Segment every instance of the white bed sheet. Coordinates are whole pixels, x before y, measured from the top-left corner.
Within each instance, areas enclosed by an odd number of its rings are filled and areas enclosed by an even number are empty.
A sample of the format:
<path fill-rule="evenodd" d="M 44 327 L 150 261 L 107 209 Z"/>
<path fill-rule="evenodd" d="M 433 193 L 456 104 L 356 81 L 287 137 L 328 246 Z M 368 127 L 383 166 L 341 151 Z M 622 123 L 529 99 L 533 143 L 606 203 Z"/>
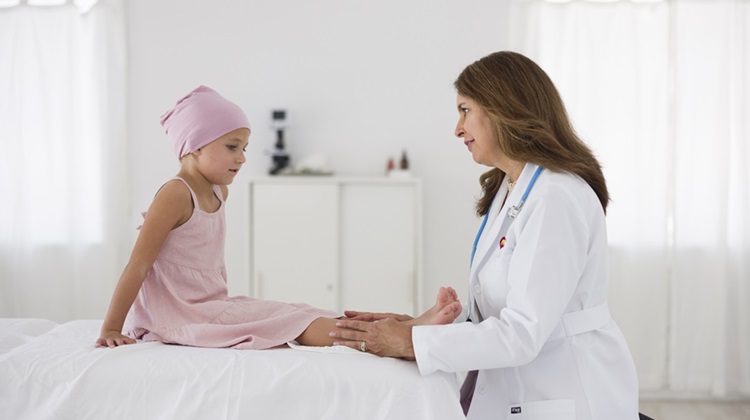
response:
<path fill-rule="evenodd" d="M 374 356 L 341 347 L 306 349 L 281 348 L 268 350 L 205 349 L 150 342 L 109 349 L 93 347 L 102 320 L 84 320 L 58 324 L 47 320 L 29 319 L 0 319 L 0 417 L 11 419 L 91 419 L 114 418 L 161 419 L 459 419 L 464 418 L 458 400 L 458 384 L 454 374 L 439 373 L 422 377 L 413 362 Z"/>

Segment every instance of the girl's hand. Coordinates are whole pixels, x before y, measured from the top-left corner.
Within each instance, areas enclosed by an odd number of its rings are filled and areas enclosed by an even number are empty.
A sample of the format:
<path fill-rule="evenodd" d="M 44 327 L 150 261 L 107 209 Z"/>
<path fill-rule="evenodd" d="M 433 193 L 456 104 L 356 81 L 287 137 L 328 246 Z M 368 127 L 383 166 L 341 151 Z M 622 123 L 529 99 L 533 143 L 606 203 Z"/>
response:
<path fill-rule="evenodd" d="M 387 319 L 385 318 L 390 318 L 400 322 L 408 321 L 413 319 L 411 316 L 403 314 L 384 313 L 361 312 L 348 310 L 344 312 L 344 313 L 347 318 L 354 320 L 359 320 L 371 322 L 373 321 Z"/>
<path fill-rule="evenodd" d="M 96 347 L 108 347 L 113 348 L 122 345 L 131 344 L 135 344 L 136 340 L 124 335 L 118 331 L 103 331 L 99 337 L 96 342 Z"/>

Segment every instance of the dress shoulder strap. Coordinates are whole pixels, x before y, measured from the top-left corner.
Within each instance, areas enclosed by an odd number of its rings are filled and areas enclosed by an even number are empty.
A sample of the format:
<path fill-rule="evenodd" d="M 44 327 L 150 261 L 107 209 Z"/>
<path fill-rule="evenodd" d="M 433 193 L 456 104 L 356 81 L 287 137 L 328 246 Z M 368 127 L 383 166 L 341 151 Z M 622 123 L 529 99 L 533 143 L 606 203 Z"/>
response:
<path fill-rule="evenodd" d="M 185 185 L 188 189 L 191 195 L 194 207 L 194 208 L 198 208 L 198 203 L 197 198 L 194 192 L 188 183 L 182 178 L 178 176 L 176 176 L 167 181 L 168 182 L 174 180 L 178 180 L 185 184 Z"/>
<path fill-rule="evenodd" d="M 218 185 L 213 185 L 213 189 L 215 196 L 219 199 L 222 204 L 225 202 L 225 197 L 224 199 L 223 193 L 220 186 Z"/>

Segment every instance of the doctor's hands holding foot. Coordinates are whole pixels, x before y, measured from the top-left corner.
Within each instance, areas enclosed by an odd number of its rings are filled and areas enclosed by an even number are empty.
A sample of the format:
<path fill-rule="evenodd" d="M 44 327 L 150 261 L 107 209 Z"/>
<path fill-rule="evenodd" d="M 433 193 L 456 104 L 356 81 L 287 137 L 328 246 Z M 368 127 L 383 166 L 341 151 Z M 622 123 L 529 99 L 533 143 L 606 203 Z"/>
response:
<path fill-rule="evenodd" d="M 370 322 L 387 319 L 391 319 L 411 325 L 434 325 L 451 323 L 461 312 L 462 308 L 456 291 L 450 287 L 441 287 L 437 296 L 435 305 L 416 319 L 404 314 L 384 313 L 362 312 L 350 310 L 345 311 L 346 317 L 353 320 L 369 321 Z"/>
<path fill-rule="evenodd" d="M 336 322 L 336 326 L 344 331 L 332 331 L 329 336 L 344 339 L 333 343 L 335 345 L 344 345 L 361 351 L 365 351 L 383 357 L 394 357 L 415 360 L 411 331 L 413 326 L 422 325 L 435 325 L 452 323 L 461 312 L 462 307 L 455 290 L 449 287 L 441 287 L 438 293 L 435 305 L 417 318 L 413 318 L 407 315 L 398 315 L 390 313 L 377 313 L 350 311 L 344 313 L 351 319 L 343 319 Z"/>

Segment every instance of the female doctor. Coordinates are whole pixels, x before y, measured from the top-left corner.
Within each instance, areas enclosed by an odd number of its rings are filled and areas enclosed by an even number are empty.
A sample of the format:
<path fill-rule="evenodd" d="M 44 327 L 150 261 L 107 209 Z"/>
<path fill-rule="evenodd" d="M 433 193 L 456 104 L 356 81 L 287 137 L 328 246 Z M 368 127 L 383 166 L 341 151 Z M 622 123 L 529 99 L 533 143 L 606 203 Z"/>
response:
<path fill-rule="evenodd" d="M 504 50 L 489 55 L 466 67 L 455 82 L 459 118 L 455 133 L 464 143 L 476 162 L 492 168 L 480 177 L 482 193 L 476 204 L 477 213 L 483 217 L 472 251 L 468 304 L 451 325 L 416 325 L 405 321 L 408 317 L 392 314 L 347 312 L 354 320 L 341 320 L 337 324 L 347 330 L 330 334 L 341 344 L 382 356 L 415 359 L 422 376 L 439 370 L 449 372 L 470 371 L 461 389 L 461 402 L 470 419 L 638 420 L 638 386 L 634 364 L 621 331 L 610 316 L 607 305 L 608 279 L 608 251 L 605 217 L 609 197 L 602 169 L 590 150 L 574 132 L 558 92 L 545 72 L 526 56 Z"/>

